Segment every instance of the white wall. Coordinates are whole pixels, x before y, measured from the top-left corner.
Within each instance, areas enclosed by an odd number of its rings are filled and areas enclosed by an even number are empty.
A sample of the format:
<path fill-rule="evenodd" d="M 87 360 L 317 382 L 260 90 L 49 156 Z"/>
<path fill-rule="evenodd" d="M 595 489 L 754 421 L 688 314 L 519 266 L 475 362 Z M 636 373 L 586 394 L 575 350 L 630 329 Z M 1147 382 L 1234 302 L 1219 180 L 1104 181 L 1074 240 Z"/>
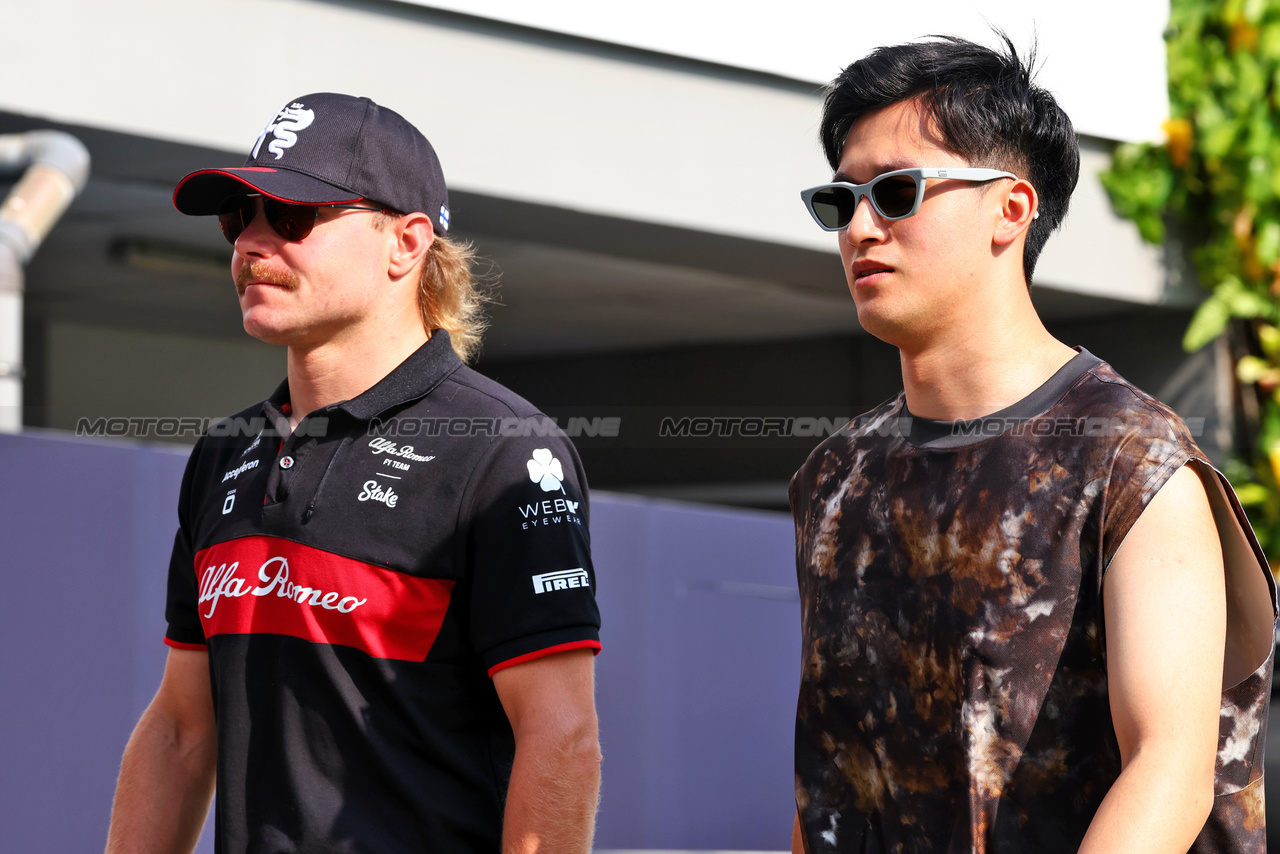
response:
<path fill-rule="evenodd" d="M 1006 30 L 1020 50 L 1038 41 L 1041 70 L 1037 81 L 1056 94 L 1081 133 L 1116 140 L 1154 139 L 1167 113 L 1166 60 L 1162 34 L 1169 16 L 1168 0 L 929 0 L 913 0 L 908 4 L 839 0 L 800 0 L 785 6 L 749 6 L 727 0 L 648 0 L 644 3 L 606 3 L 584 0 L 404 0 L 410 2 L 620 44 L 744 68 L 822 84 L 830 80 L 838 70 L 876 46 L 913 40 L 928 34 L 954 34 L 986 44 L 994 43 L 992 26 Z"/>
<path fill-rule="evenodd" d="M 798 191 L 830 176 L 814 137 L 820 114 L 819 88 L 653 58 L 437 16 L 409 5 L 314 2 L 307 0 L 140 0 L 0 0 L 0 81 L 0 109 L 241 152 L 247 150 L 271 115 L 290 98 L 322 89 L 364 94 L 401 112 L 423 130 L 438 148 L 450 186 L 499 197 L 833 252 L 834 238 L 814 227 L 798 199 Z M 1106 162 L 1105 150 L 1093 152 L 1066 232 L 1052 241 L 1037 277 L 1043 286 L 1152 303 L 1166 300 L 1158 252 L 1141 244 L 1133 227 L 1114 217 L 1092 174 Z M 827 27 L 798 27 L 828 5 L 799 3 L 783 13 L 771 6 L 767 19 L 778 35 L 851 59 L 874 33 L 858 31 L 845 16 Z M 1078 36 L 1067 51 L 1057 29 L 1045 32 L 1046 66 L 1067 81 L 1107 56 L 1109 43 Z M 885 26 L 931 28 L 949 20 L 939 0 L 928 0 L 906 15 L 874 18 Z M 1082 14 L 1094 0 L 1071 6 L 1088 27 L 1109 33 L 1130 19 L 1117 5 L 1111 17 Z M 690 2 L 688 20 L 707 22 L 706 8 L 717 7 L 717 19 L 730 18 L 740 5 Z M 1113 100 L 1123 96 L 1137 116 L 1145 103 L 1127 79 L 1104 93 Z M 1128 56 L 1142 56 L 1157 14 L 1149 12 Z"/>

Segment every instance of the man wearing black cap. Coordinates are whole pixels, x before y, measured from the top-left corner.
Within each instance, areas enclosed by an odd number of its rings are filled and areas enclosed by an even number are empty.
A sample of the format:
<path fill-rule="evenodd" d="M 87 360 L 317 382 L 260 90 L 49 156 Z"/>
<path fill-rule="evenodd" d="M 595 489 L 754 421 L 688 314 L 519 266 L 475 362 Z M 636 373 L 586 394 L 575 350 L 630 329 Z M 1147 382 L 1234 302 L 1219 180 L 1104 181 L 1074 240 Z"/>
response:
<path fill-rule="evenodd" d="M 368 100 L 321 92 L 287 103 L 257 139 L 245 166 L 198 171 L 180 181 L 173 202 L 183 214 L 215 215 L 233 248 L 232 271 L 247 332 L 288 349 L 287 378 L 270 398 L 211 427 L 194 448 L 182 484 L 166 611 L 169 656 L 161 686 L 125 748 L 107 852 L 190 851 L 198 837 L 216 780 L 216 847 L 219 852 L 589 851 L 599 782 L 599 751 L 593 693 L 593 655 L 599 648 L 585 481 L 573 446 L 525 401 L 464 365 L 479 344 L 481 299 L 470 276 L 470 249 L 449 239 L 448 191 L 429 141 L 399 115 Z"/>

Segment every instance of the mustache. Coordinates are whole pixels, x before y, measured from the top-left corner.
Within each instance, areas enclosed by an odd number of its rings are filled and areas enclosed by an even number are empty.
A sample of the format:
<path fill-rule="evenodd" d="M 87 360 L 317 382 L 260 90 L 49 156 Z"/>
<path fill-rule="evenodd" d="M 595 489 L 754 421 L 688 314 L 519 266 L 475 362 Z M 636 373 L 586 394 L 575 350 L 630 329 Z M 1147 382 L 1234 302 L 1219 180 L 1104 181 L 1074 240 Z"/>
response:
<path fill-rule="evenodd" d="M 234 282 L 238 293 L 242 295 L 249 282 L 260 282 L 292 288 L 297 286 L 297 278 L 292 272 L 275 270 L 262 263 L 249 263 L 242 267 L 234 277 Z"/>

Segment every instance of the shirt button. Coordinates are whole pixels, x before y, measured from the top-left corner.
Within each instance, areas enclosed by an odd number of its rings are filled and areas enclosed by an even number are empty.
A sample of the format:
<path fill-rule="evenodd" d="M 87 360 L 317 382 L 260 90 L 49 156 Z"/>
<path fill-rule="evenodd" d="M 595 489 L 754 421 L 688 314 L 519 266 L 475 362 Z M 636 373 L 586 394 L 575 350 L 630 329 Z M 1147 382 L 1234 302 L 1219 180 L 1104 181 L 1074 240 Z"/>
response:
<path fill-rule="evenodd" d="M 286 455 L 279 459 L 279 467 L 285 470 L 290 469 L 294 464 L 294 459 L 290 456 Z"/>

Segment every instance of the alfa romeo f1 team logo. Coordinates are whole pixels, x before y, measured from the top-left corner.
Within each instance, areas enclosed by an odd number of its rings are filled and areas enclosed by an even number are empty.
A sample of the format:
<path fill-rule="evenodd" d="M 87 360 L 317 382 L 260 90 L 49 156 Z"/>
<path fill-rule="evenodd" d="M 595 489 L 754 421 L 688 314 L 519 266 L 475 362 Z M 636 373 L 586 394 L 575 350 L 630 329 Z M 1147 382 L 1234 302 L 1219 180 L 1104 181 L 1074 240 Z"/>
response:
<path fill-rule="evenodd" d="M 297 140 L 296 132 L 308 128 L 315 119 L 314 111 L 305 109 L 302 103 L 295 102 L 280 111 L 261 133 L 250 156 L 256 158 L 263 143 L 269 134 L 275 137 L 267 146 L 268 150 L 274 154 L 277 161 L 282 157 L 286 149 L 296 144 Z"/>
<path fill-rule="evenodd" d="M 544 492 L 564 491 L 562 484 L 564 476 L 560 461 L 554 457 L 549 449 L 544 448 L 533 450 L 531 459 L 526 463 L 531 481 L 538 484 Z"/>

